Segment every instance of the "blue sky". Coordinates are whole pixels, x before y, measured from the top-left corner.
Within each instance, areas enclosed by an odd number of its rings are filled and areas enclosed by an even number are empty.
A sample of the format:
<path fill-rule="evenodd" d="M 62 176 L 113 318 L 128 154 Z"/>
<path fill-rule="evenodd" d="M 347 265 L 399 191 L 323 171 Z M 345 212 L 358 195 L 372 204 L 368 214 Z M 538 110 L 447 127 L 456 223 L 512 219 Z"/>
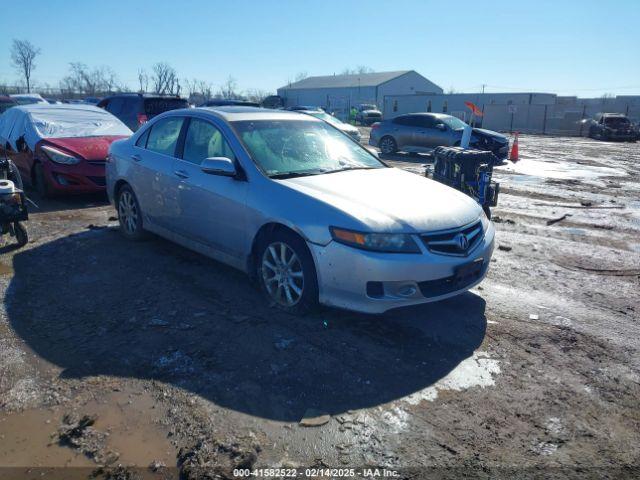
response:
<path fill-rule="evenodd" d="M 27 39 L 43 50 L 33 76 L 36 82 L 54 85 L 67 73 L 69 61 L 81 61 L 91 66 L 110 65 L 122 81 L 135 90 L 139 67 L 149 68 L 158 61 L 168 61 L 182 77 L 207 80 L 217 87 L 231 74 L 242 89 L 255 88 L 273 91 L 301 71 L 314 75 L 340 73 L 344 68 L 365 65 L 378 71 L 414 69 L 447 90 L 478 91 L 484 83 L 488 91 L 539 91 L 597 97 L 605 93 L 640 94 L 640 0 L 510 1 L 347 0 L 285 1 L 186 1 L 59 0 L 10 2 L 2 0 L 3 24 L 0 39 L 0 82 L 13 84 L 18 77 L 8 60 L 12 38 Z"/>

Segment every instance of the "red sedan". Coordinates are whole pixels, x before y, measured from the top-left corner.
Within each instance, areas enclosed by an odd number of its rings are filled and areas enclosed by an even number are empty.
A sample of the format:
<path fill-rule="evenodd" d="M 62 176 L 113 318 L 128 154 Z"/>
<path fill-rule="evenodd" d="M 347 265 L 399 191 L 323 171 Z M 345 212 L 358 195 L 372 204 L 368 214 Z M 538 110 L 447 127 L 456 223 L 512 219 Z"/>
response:
<path fill-rule="evenodd" d="M 132 131 L 113 115 L 94 106 L 86 105 L 53 105 L 37 104 L 14 107 L 6 111 L 0 118 L 0 148 L 2 153 L 13 160 L 26 183 L 31 183 L 42 196 L 66 193 L 72 194 L 105 191 L 105 163 L 109 147 L 113 141 L 130 136 Z"/>

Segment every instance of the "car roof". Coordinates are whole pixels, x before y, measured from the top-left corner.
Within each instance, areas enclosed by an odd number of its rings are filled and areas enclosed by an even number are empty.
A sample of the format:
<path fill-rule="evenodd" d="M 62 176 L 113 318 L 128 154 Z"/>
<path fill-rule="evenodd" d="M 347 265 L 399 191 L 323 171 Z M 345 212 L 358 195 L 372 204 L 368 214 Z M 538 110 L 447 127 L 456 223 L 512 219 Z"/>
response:
<path fill-rule="evenodd" d="M 116 97 L 132 97 L 149 98 L 153 98 L 174 99 L 183 100 L 187 101 L 186 99 L 175 95 L 170 95 L 158 94 L 146 93 L 125 92 L 121 93 L 118 93 L 107 96 L 102 99 L 110 99 Z M 97 97 L 85 97 L 88 98 L 99 98 Z"/>
<path fill-rule="evenodd" d="M 260 108 L 261 107 L 235 106 L 220 106 L 218 107 L 200 107 L 189 109 L 171 110 L 172 113 L 183 112 L 181 113 L 199 112 L 197 111 L 213 114 L 218 117 L 230 122 L 234 121 L 257 120 L 298 120 L 321 121 L 312 116 L 300 113 L 296 111 L 290 111 Z"/>

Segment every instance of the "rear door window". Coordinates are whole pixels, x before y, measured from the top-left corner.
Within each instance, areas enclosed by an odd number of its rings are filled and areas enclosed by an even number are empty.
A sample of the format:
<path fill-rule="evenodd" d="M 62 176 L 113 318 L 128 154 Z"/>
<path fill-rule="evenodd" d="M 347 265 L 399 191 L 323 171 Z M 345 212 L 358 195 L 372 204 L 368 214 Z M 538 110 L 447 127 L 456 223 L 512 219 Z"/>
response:
<path fill-rule="evenodd" d="M 146 149 L 158 153 L 171 156 L 175 156 L 175 152 L 178 139 L 184 119 L 183 117 L 171 117 L 162 119 L 152 126 L 146 144 Z"/>
<path fill-rule="evenodd" d="M 146 148 L 147 141 L 151 129 L 147 129 L 138 139 L 136 143 L 136 146 L 140 148 Z"/>
<path fill-rule="evenodd" d="M 144 100 L 144 112 L 149 118 L 167 111 L 183 108 L 188 108 L 188 103 L 185 99 L 173 98 L 149 98 Z"/>
<path fill-rule="evenodd" d="M 419 117 L 412 115 L 405 115 L 407 116 L 397 117 L 393 122 L 401 125 L 414 127 L 419 126 L 420 126 L 419 121 Z"/>

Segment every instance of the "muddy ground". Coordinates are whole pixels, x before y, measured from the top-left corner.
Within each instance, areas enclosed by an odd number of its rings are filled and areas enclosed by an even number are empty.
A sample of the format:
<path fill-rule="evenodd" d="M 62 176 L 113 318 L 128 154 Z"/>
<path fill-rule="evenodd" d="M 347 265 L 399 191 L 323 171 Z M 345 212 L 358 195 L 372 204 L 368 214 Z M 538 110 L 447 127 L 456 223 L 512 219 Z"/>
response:
<path fill-rule="evenodd" d="M 476 290 L 447 301 L 371 316 L 327 309 L 306 318 L 293 318 L 268 307 L 250 281 L 239 272 L 156 237 L 141 243 L 128 243 L 118 233 L 113 210 L 101 196 L 38 201 L 29 221 L 31 243 L 21 250 L 2 249 L 0 283 L 3 299 L 0 314 L 0 478 L 179 478 L 226 478 L 235 467 L 386 467 L 407 478 L 514 477 L 623 478 L 637 476 L 640 463 L 640 144 L 598 142 L 587 139 L 521 136 L 521 162 L 499 167 L 495 176 L 503 188 L 495 215 L 497 249 L 487 278 Z M 420 174 L 430 157 L 398 154 L 387 162 Z M 314 417 L 318 426 L 301 426 L 302 417 Z"/>

